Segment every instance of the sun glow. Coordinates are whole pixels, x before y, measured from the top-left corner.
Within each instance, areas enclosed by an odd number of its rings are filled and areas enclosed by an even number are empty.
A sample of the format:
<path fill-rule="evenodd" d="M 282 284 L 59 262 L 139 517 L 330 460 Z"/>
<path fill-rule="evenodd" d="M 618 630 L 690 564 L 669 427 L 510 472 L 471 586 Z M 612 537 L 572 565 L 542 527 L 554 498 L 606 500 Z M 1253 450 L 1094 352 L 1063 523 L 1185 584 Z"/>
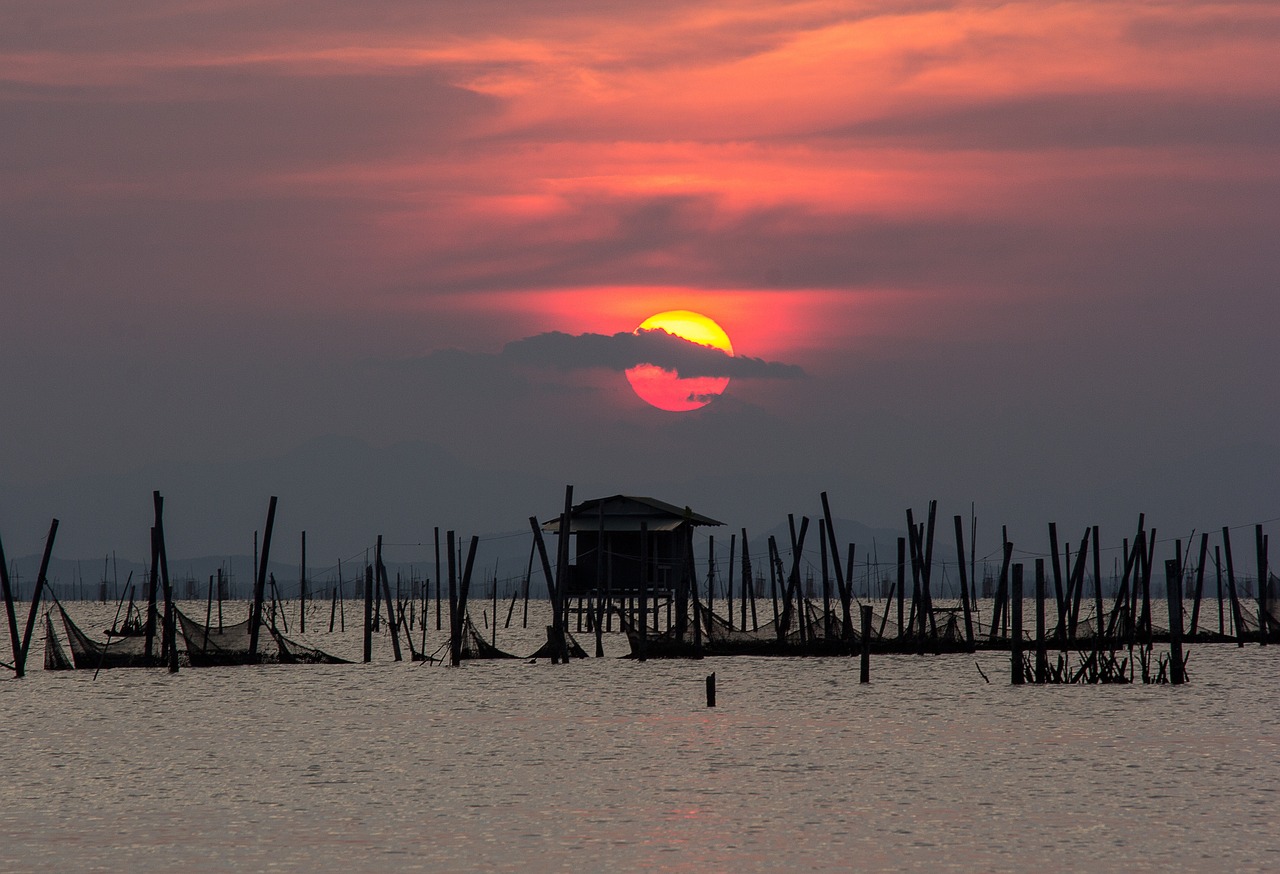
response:
<path fill-rule="evenodd" d="M 675 372 L 650 364 L 641 364 L 626 371 L 627 378 L 637 396 L 656 408 L 674 412 L 688 411 L 703 407 L 725 390 L 729 383 L 729 377 L 681 377 Z M 728 336 L 716 322 L 701 314 L 687 310 L 675 310 L 656 314 L 646 319 L 637 327 L 636 332 L 647 330 L 661 330 L 694 343 L 712 347 L 733 356 L 733 348 Z"/>

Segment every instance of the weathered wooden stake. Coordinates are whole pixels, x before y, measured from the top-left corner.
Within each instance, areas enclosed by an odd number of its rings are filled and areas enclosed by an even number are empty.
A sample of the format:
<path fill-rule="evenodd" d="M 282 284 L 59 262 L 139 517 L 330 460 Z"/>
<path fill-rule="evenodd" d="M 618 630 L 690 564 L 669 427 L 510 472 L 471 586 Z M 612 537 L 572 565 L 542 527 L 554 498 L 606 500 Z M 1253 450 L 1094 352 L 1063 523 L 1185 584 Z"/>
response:
<path fill-rule="evenodd" d="M 52 522 L 47 536 L 43 555 L 31 601 L 28 619 L 22 641 L 21 651 L 16 661 L 15 667 L 17 676 L 22 677 L 25 672 L 25 664 L 29 651 L 30 643 L 36 621 L 43 588 L 47 584 L 46 577 L 53 544 L 60 521 L 55 518 Z"/>
<path fill-rule="evenodd" d="M 363 644 L 363 663 L 371 662 L 372 646 L 372 628 L 373 618 L 374 580 L 373 569 L 371 565 L 366 564 L 365 571 Z"/>
<path fill-rule="evenodd" d="M 8 572 L 8 567 L 2 544 L 0 542 L 0 586 L 3 592 L 13 659 L 13 666 L 16 676 L 22 677 L 24 672 L 20 666 L 21 658 L 21 639 L 18 632 L 18 627 L 14 603 L 14 596 Z"/>
<path fill-rule="evenodd" d="M 1178 561 L 1168 559 L 1165 563 L 1166 583 L 1170 630 L 1170 680 L 1173 685 L 1179 685 L 1184 682 L 1182 648 L 1182 615 L 1183 611 L 1181 578 L 1182 570 Z"/>
<path fill-rule="evenodd" d="M 868 605 L 861 605 L 861 646 L 860 683 L 865 684 L 870 682 L 871 625 L 872 619 L 872 607 Z"/>
<path fill-rule="evenodd" d="M 706 706 L 713 709 L 716 705 L 716 674 L 712 673 L 706 677 Z"/>
<path fill-rule="evenodd" d="M 261 553 L 255 579 L 254 600 L 250 622 L 250 635 L 249 658 L 251 662 L 256 661 L 262 615 L 262 607 L 266 584 L 268 560 L 277 502 L 277 496 L 270 497 L 266 526 L 264 530 Z"/>
<path fill-rule="evenodd" d="M 959 577 L 965 626 L 966 642 L 969 652 L 974 650 L 974 639 L 971 606 L 969 596 L 968 580 L 966 575 L 965 552 L 965 542 L 962 516 L 954 515 L 954 524 L 957 548 Z"/>
<path fill-rule="evenodd" d="M 1011 684 L 1020 686 L 1025 682 L 1022 649 L 1023 638 L 1022 631 L 1023 605 L 1023 564 L 1017 563 L 1012 566 L 1012 590 L 1010 598 L 1011 616 L 1010 642 L 1011 646 Z"/>
<path fill-rule="evenodd" d="M 1036 559 L 1035 566 L 1036 612 L 1036 658 L 1035 681 L 1038 685 L 1047 682 L 1048 670 L 1046 639 L 1046 620 L 1045 609 L 1046 587 L 1045 563 L 1043 559 Z"/>

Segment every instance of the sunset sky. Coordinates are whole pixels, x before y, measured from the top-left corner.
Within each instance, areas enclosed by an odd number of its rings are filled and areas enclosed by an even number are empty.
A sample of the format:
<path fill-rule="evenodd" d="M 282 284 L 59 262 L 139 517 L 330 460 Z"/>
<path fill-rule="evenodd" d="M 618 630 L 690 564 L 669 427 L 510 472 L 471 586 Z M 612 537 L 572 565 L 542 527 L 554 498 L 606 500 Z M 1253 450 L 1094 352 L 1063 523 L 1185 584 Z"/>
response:
<path fill-rule="evenodd" d="M 173 555 L 243 552 L 271 494 L 279 494 L 283 531 L 308 528 L 329 554 L 360 548 L 378 533 L 410 539 L 437 525 L 479 532 L 511 530 L 558 511 L 566 482 L 583 498 L 626 491 L 687 505 L 736 527 L 774 525 L 789 512 L 814 514 L 823 488 L 842 517 L 888 527 L 931 499 L 1039 547 L 1046 523 L 1101 524 L 1113 540 L 1130 533 L 1139 511 L 1172 534 L 1280 518 L 1280 294 L 1280 5 L 1268 2 L 514 2 L 138 0 L 11 0 L 0 6 L 0 270 L 4 339 L 0 349 L 0 534 L 10 555 L 37 551 L 51 515 L 63 520 L 60 555 L 91 558 L 113 549 L 144 558 L 152 487 L 168 495 Z M 722 325 L 739 357 L 725 394 L 700 410 L 675 414 L 648 407 L 627 384 L 628 333 L 654 312 L 700 311 Z"/>

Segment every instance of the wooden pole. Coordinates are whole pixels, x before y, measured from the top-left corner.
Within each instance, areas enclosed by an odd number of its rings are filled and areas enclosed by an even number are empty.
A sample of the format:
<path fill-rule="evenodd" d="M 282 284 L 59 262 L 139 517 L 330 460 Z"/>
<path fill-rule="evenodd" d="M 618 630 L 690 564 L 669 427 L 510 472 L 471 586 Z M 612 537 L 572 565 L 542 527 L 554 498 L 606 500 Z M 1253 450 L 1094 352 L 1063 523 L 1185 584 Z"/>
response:
<path fill-rule="evenodd" d="M 959 577 L 960 582 L 967 648 L 970 652 L 975 649 L 971 608 L 965 558 L 965 541 L 962 516 L 954 515 L 954 524 L 957 548 Z"/>
<path fill-rule="evenodd" d="M 536 544 L 532 542 L 529 555 L 526 573 L 523 582 L 523 592 L 522 628 L 528 628 L 528 613 L 531 579 L 533 564 L 536 548 Z"/>
<path fill-rule="evenodd" d="M 897 590 L 898 594 L 897 615 L 897 640 L 902 641 L 905 632 L 904 615 L 904 607 L 906 560 L 906 538 L 898 537 L 897 542 Z"/>
<path fill-rule="evenodd" d="M 714 672 L 706 677 L 705 685 L 706 695 L 706 706 L 713 709 L 716 705 L 716 676 Z"/>
<path fill-rule="evenodd" d="M 1235 581 L 1234 572 L 1233 556 L 1230 541 L 1229 528 L 1224 526 L 1222 530 L 1223 542 L 1222 546 L 1226 561 L 1228 588 L 1232 606 L 1232 613 L 1238 647 L 1243 647 L 1245 634 L 1243 619 L 1243 613 Z"/>
<path fill-rule="evenodd" d="M 1256 552 L 1258 573 L 1257 577 L 1258 581 L 1257 602 L 1260 645 L 1264 646 L 1268 645 L 1270 620 L 1268 606 L 1268 584 L 1267 575 L 1268 567 L 1266 538 L 1263 533 L 1263 527 L 1260 523 L 1255 528 Z"/>
<path fill-rule="evenodd" d="M 179 669 L 176 642 L 176 620 L 174 600 L 167 562 L 167 552 L 163 524 L 163 499 L 159 491 L 153 491 L 153 499 L 155 514 L 155 533 L 159 554 L 159 563 L 165 603 L 162 652 L 167 661 L 169 673 L 177 673 Z"/>
<path fill-rule="evenodd" d="M 547 552 L 541 530 L 536 517 L 530 516 L 529 520 L 534 538 L 534 546 L 539 556 L 549 597 L 553 610 L 553 625 L 556 612 L 557 599 L 555 581 L 550 565 Z"/>
<path fill-rule="evenodd" d="M 25 672 L 25 665 L 44 587 L 47 583 L 46 576 L 53 546 L 59 524 L 58 520 L 54 518 L 51 523 L 35 585 L 30 605 L 28 619 L 22 641 L 21 651 L 15 665 L 15 671 L 18 677 L 22 677 Z"/>
<path fill-rule="evenodd" d="M 257 649 L 262 616 L 262 607 L 266 582 L 269 553 L 277 501 L 276 495 L 270 497 L 266 526 L 264 530 L 261 554 L 256 574 L 254 589 L 254 600 L 250 622 L 250 634 L 249 661 L 257 661 Z"/>
<path fill-rule="evenodd" d="M 457 626 L 459 630 L 458 640 L 461 645 L 461 631 L 466 618 L 474 562 L 479 540 L 479 536 L 473 535 L 469 543 L 467 556 L 458 589 L 458 617 Z"/>
<path fill-rule="evenodd" d="M 159 548 L 154 523 L 150 530 L 150 571 L 147 583 L 147 608 L 145 624 L 144 651 L 146 663 L 150 664 L 154 654 L 154 647 L 157 625 L 157 590 L 159 578 Z M 256 560 L 256 535 L 255 531 L 255 562 Z"/>
<path fill-rule="evenodd" d="M 1093 566 L 1095 605 L 1095 651 L 1100 650 L 1105 642 L 1105 622 L 1104 605 L 1102 591 L 1099 538 L 1099 526 L 1094 525 L 1091 529 L 1093 552 Z"/>
<path fill-rule="evenodd" d="M 437 632 L 442 630 L 442 593 L 440 547 L 440 530 L 438 526 L 433 528 L 435 564 L 435 623 Z"/>
<path fill-rule="evenodd" d="M 1223 588 L 1222 568 L 1221 557 L 1221 550 L 1220 546 L 1215 546 L 1214 554 L 1215 558 L 1215 572 L 1217 596 L 1218 607 L 1219 633 L 1220 637 L 1225 637 L 1224 595 Z"/>
<path fill-rule="evenodd" d="M 1170 628 L 1170 680 L 1173 685 L 1179 685 L 1184 682 L 1182 648 L 1182 570 L 1178 561 L 1168 559 L 1165 563 L 1166 583 Z"/>
<path fill-rule="evenodd" d="M 862 637 L 861 646 L 860 683 L 865 684 L 870 682 L 870 668 L 872 606 L 868 605 L 861 605 L 861 633 Z"/>
<path fill-rule="evenodd" d="M 1066 649 L 1066 636 L 1065 615 L 1066 611 L 1059 543 L 1055 522 L 1049 522 L 1049 528 L 1052 562 L 1053 579 L 1055 588 L 1055 598 L 1058 610 L 1058 618 L 1054 633 L 1059 639 L 1063 649 Z M 1037 682 L 1044 682 L 1037 676 Z"/>
<path fill-rule="evenodd" d="M 1196 636 L 1201 605 L 1205 572 L 1205 566 L 1207 557 L 1208 533 L 1203 531 L 1201 538 L 1194 595 L 1192 615 L 1188 636 L 1192 639 Z"/>
<path fill-rule="evenodd" d="M 1022 631 L 1023 605 L 1023 564 L 1017 563 L 1012 566 L 1012 591 L 1010 599 L 1011 617 L 1010 641 L 1011 647 L 1011 684 L 1022 685 L 1025 681 L 1022 651 L 1023 636 Z"/>
<path fill-rule="evenodd" d="M 446 533 L 448 560 L 448 592 L 450 611 L 449 615 L 450 621 L 450 664 L 454 667 L 459 667 L 461 662 L 461 624 L 458 608 L 458 596 L 457 563 L 454 532 L 450 530 Z"/>
<path fill-rule="evenodd" d="M 649 594 L 648 581 L 650 568 L 649 555 L 649 541 L 647 521 L 640 520 L 640 536 L 639 617 L 638 631 L 640 635 L 640 645 L 636 654 L 638 660 L 642 662 L 646 660 L 646 651 L 649 621 L 648 614 Z"/>
<path fill-rule="evenodd" d="M 306 559 L 306 533 L 304 529 L 301 533 L 300 585 L 299 583 L 299 627 L 301 635 L 306 633 L 306 605 L 308 593 L 307 588 Z"/>
<path fill-rule="evenodd" d="M 1046 642 L 1046 613 L 1045 609 L 1046 587 L 1046 580 L 1044 559 L 1036 559 L 1035 566 L 1036 610 L 1036 659 L 1035 680 L 1038 685 L 1046 682 L 1048 677 L 1048 666 Z"/>
<path fill-rule="evenodd" d="M 605 523 L 603 500 L 597 504 L 597 533 L 595 578 L 593 586 L 596 600 L 595 621 L 595 655 L 598 659 L 604 656 L 603 639 L 605 612 L 605 605 L 603 596 L 604 556 Z"/>
<path fill-rule="evenodd" d="M 827 544 L 827 534 L 824 526 L 819 526 L 820 563 L 823 606 L 823 639 L 831 639 L 833 630 L 830 622 L 831 612 L 831 580 L 828 563 Z"/>
<path fill-rule="evenodd" d="M 21 639 L 19 635 L 14 600 L 14 595 L 8 571 L 8 566 L 2 544 L 0 542 L 0 586 L 3 592 L 13 660 L 13 668 L 17 677 L 22 677 L 24 673 L 21 663 Z"/>
<path fill-rule="evenodd" d="M 727 606 L 726 618 L 728 623 L 729 630 L 733 630 L 734 611 L 733 596 L 737 533 L 731 533 L 731 537 L 728 564 L 728 573 L 726 594 Z"/>
<path fill-rule="evenodd" d="M 372 635 L 374 612 L 374 573 L 371 565 L 366 564 L 365 571 L 363 642 L 363 662 L 368 664 L 371 660 L 372 650 Z"/>
<path fill-rule="evenodd" d="M 558 607 L 555 611 L 556 620 L 554 624 L 556 643 L 562 647 L 561 657 L 564 663 L 568 664 L 567 644 L 565 640 L 565 627 L 567 615 L 561 615 L 569 600 L 566 596 L 568 592 L 569 558 L 569 538 L 571 531 L 573 485 L 566 485 L 564 510 L 561 515 L 558 536 L 558 542 L 556 576 L 556 595 L 558 599 Z"/>
<path fill-rule="evenodd" d="M 823 491 L 821 496 L 826 536 L 834 569 L 838 591 L 842 607 L 842 632 L 845 639 L 852 638 L 852 624 L 851 607 L 853 582 L 851 574 L 846 576 L 841 566 L 834 529 L 833 518 L 830 508 L 827 492 Z"/>
<path fill-rule="evenodd" d="M 387 571 L 382 558 L 382 548 L 383 536 L 378 534 L 375 551 L 375 562 L 376 572 L 380 580 L 382 593 L 387 613 L 387 618 L 393 649 L 394 661 L 399 662 L 403 660 L 398 631 L 398 624 L 391 596 Z"/>
<path fill-rule="evenodd" d="M 1007 627 L 1011 600 L 1009 592 L 1012 545 L 1007 538 L 1007 529 L 1002 529 L 1002 560 L 990 635 L 990 642 L 994 645 L 1001 634 L 1002 624 Z"/>

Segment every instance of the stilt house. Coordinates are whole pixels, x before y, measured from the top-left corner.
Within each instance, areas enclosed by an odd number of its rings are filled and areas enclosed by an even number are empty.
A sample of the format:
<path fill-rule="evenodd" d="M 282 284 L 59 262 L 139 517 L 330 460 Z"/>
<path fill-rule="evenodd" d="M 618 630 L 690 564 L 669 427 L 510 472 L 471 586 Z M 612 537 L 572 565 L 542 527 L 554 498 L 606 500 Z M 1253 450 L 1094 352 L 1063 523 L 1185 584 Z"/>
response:
<path fill-rule="evenodd" d="M 609 592 L 618 597 L 632 595 L 640 590 L 643 572 L 648 592 L 673 592 L 679 584 L 686 561 L 692 562 L 689 552 L 692 529 L 701 526 L 719 526 L 723 523 L 692 511 L 648 497 L 615 495 L 582 502 L 572 507 L 568 528 L 576 540 L 575 563 L 570 565 L 566 593 L 571 597 L 581 597 L 596 591 Z M 544 532 L 557 533 L 560 529 L 560 518 L 556 517 L 543 523 Z"/>

